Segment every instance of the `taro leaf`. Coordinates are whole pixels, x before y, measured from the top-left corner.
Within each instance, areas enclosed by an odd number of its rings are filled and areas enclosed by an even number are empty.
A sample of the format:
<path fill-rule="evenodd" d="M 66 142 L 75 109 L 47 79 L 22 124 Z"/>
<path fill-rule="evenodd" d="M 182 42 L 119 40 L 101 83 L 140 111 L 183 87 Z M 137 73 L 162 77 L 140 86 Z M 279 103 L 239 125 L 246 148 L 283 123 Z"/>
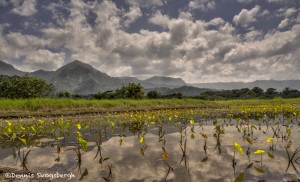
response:
<path fill-rule="evenodd" d="M 246 137 L 246 140 L 252 145 L 253 145 L 253 141 L 248 137 Z"/>
<path fill-rule="evenodd" d="M 262 174 L 266 172 L 262 169 L 254 166 L 255 170 L 259 173 L 263 173 Z"/>
<path fill-rule="evenodd" d="M 90 123 L 89 123 L 85 126 L 85 130 L 89 129 L 90 125 Z"/>
<path fill-rule="evenodd" d="M 78 130 L 82 129 L 81 128 L 81 126 L 79 122 L 77 125 Z"/>
<path fill-rule="evenodd" d="M 22 142 L 26 145 L 26 139 L 19 138 Z"/>
<path fill-rule="evenodd" d="M 243 156 L 244 152 L 242 148 L 238 143 L 234 142 L 234 146 L 236 150 L 237 149 Z"/>
<path fill-rule="evenodd" d="M 81 138 L 78 138 L 78 140 L 83 150 L 87 150 L 87 141 Z"/>
<path fill-rule="evenodd" d="M 291 139 L 287 144 L 287 148 L 290 148 L 292 144 L 292 143 Z"/>
<path fill-rule="evenodd" d="M 63 119 L 60 119 L 58 122 L 59 127 L 63 127 Z"/>
<path fill-rule="evenodd" d="M 194 133 L 191 133 L 191 139 L 194 139 L 195 138 Z"/>
<path fill-rule="evenodd" d="M 191 125 L 195 125 L 193 124 L 195 123 L 193 119 L 191 119 L 190 122 Z"/>
<path fill-rule="evenodd" d="M 286 131 L 288 134 L 288 136 L 291 136 L 291 130 L 288 126 L 286 129 Z"/>
<path fill-rule="evenodd" d="M 244 177 L 244 173 L 242 173 L 244 172 L 240 173 L 238 177 L 236 178 L 234 182 L 242 182 Z"/>
<path fill-rule="evenodd" d="M 36 133 L 36 131 L 34 127 L 35 126 L 32 126 L 30 127 L 33 132 Z"/>
<path fill-rule="evenodd" d="M 257 130 L 256 126 L 252 124 L 251 123 L 251 128 L 253 128 Z"/>
<path fill-rule="evenodd" d="M 79 180 L 83 180 L 84 177 L 88 175 L 88 170 L 86 168 L 83 174 L 82 174 Z"/>
<path fill-rule="evenodd" d="M 203 133 L 201 134 L 203 138 L 207 139 L 208 138 L 206 134 Z"/>
<path fill-rule="evenodd" d="M 140 153 L 143 157 L 144 155 L 144 148 L 141 148 L 140 151 Z"/>
<path fill-rule="evenodd" d="M 168 157 L 168 153 L 165 151 L 163 151 L 162 156 L 163 160 L 166 160 Z"/>
<path fill-rule="evenodd" d="M 140 140 L 141 145 L 144 141 L 144 137 L 141 137 Z"/>
<path fill-rule="evenodd" d="M 268 152 L 268 156 L 273 159 L 274 159 L 274 155 L 272 153 Z"/>
<path fill-rule="evenodd" d="M 269 138 L 266 140 L 268 143 L 273 142 L 274 138 Z"/>
<path fill-rule="evenodd" d="M 77 136 L 78 138 L 82 138 L 82 134 L 78 131 L 77 132 Z"/>
<path fill-rule="evenodd" d="M 11 139 L 14 140 L 16 139 L 16 133 L 13 133 L 13 137 L 12 135 Z"/>
<path fill-rule="evenodd" d="M 6 121 L 6 122 L 8 126 L 8 127 L 12 126 L 12 122 L 8 121 Z"/>
<path fill-rule="evenodd" d="M 264 150 L 257 150 L 253 153 L 256 154 L 261 154 L 265 152 Z"/>
<path fill-rule="evenodd" d="M 68 122 L 65 126 L 65 127 L 68 131 L 70 127 L 70 122 Z"/>
<path fill-rule="evenodd" d="M 42 125 L 44 124 L 44 120 L 38 120 L 39 124 Z"/>
<path fill-rule="evenodd" d="M 208 161 L 208 157 L 206 156 L 207 157 L 203 158 L 201 162 L 205 162 Z"/>
<path fill-rule="evenodd" d="M 103 162 L 109 159 L 109 157 L 107 157 L 103 159 Z"/>
<path fill-rule="evenodd" d="M 248 169 L 252 168 L 253 164 L 254 163 L 252 163 L 248 165 L 246 169 Z"/>

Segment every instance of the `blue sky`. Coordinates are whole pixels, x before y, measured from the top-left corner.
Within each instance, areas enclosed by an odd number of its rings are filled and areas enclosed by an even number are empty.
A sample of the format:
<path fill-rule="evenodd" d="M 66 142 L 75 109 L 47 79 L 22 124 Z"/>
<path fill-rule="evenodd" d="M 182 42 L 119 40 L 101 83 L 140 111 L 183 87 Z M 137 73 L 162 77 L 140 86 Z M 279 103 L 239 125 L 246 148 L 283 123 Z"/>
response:
<path fill-rule="evenodd" d="M 187 82 L 251 81 L 260 79 L 300 79 L 300 0 L 294 0 L 134 0 L 114 0 L 110 1 L 96 0 L 0 0 L 0 60 L 8 63 L 23 71 L 48 70 L 54 70 L 74 60 L 79 60 L 89 64 L 101 71 L 113 76 L 135 76 L 139 78 L 146 78 L 153 75 L 164 76 L 181 77 Z"/>

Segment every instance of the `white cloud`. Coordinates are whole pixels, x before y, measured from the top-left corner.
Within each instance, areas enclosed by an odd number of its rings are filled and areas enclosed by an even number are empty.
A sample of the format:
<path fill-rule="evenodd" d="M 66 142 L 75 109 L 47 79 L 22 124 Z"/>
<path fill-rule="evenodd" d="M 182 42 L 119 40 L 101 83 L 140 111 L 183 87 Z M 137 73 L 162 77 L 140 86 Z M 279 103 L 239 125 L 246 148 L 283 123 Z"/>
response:
<path fill-rule="evenodd" d="M 55 70 L 64 65 L 65 55 L 65 53 L 54 53 L 48 50 L 44 50 L 41 49 L 34 51 L 27 55 L 26 56 L 24 61 L 25 67 L 26 70 L 33 71 L 44 68 L 47 68 L 51 70 Z"/>
<path fill-rule="evenodd" d="M 233 21 L 238 25 L 247 26 L 251 23 L 256 21 L 256 17 L 258 14 L 260 10 L 260 7 L 259 6 L 255 6 L 254 8 L 250 10 L 244 9 L 243 8 L 239 14 L 234 16 Z"/>
<path fill-rule="evenodd" d="M 168 25 L 169 20 L 170 22 L 170 18 L 168 16 L 164 15 L 162 15 L 160 11 L 157 11 L 149 20 L 150 23 L 157 25 L 159 25 L 166 28 Z"/>
<path fill-rule="evenodd" d="M 285 15 L 286 19 L 287 18 L 295 14 L 296 12 L 297 14 L 297 10 L 294 8 L 288 8 L 287 10 L 286 8 Z"/>
<path fill-rule="evenodd" d="M 285 18 L 287 19 L 282 20 L 278 26 L 279 29 L 282 29 L 286 28 L 289 24 L 289 19 Z"/>
<path fill-rule="evenodd" d="M 245 34 L 245 37 L 246 41 L 254 41 L 259 40 L 263 38 L 263 32 L 261 31 L 253 30 Z"/>
<path fill-rule="evenodd" d="M 255 0 L 238 0 L 238 2 L 247 4 L 253 2 Z"/>
<path fill-rule="evenodd" d="M 128 12 L 124 14 L 125 20 L 124 24 L 125 26 L 126 27 L 127 27 L 137 19 L 142 16 L 142 13 L 140 8 L 136 6 L 132 7 L 131 6 L 129 11 L 130 12 Z"/>
<path fill-rule="evenodd" d="M 22 68 L 30 70 L 44 68 L 55 69 L 61 65 L 66 57 L 64 53 L 56 52 L 50 50 L 67 50 L 70 61 L 76 59 L 90 64 L 101 71 L 105 72 L 112 76 L 130 76 L 135 75 L 140 77 L 152 75 L 159 75 L 181 77 L 188 82 L 237 81 L 250 81 L 262 78 L 266 79 L 271 78 L 275 79 L 300 77 L 299 69 L 300 25 L 289 24 L 290 29 L 284 29 L 280 31 L 273 30 L 264 35 L 262 31 L 253 28 L 244 35 L 236 34 L 237 30 L 231 23 L 217 17 L 209 21 L 195 20 L 189 12 L 181 10 L 178 17 L 171 17 L 154 8 L 154 14 L 148 19 L 149 23 L 164 27 L 163 31 L 152 31 L 143 29 L 135 33 L 125 32 L 124 27 L 126 20 L 129 25 L 139 17 L 138 9 L 143 10 L 141 1 L 135 1 L 129 10 L 120 9 L 111 1 L 105 1 L 89 4 L 82 1 L 73 0 L 67 7 L 70 14 L 58 26 L 53 24 L 41 29 L 42 37 L 13 32 L 5 34 L 1 31 L 0 38 L 0 44 L 5 46 L 0 46 L 0 59 L 8 62 L 12 59 L 20 59 L 25 58 Z M 249 10 L 242 10 L 233 22 L 243 26 L 249 25 L 256 20 L 257 16 L 261 16 L 260 8 L 257 6 Z M 87 15 L 90 10 L 95 14 L 95 20 L 93 26 L 88 22 Z M 150 1 L 158 6 L 163 1 Z"/>
<path fill-rule="evenodd" d="M 191 0 L 188 5 L 190 7 L 188 8 L 195 9 L 199 9 L 203 11 L 208 11 L 206 10 L 214 9 L 216 5 L 215 1 L 213 0 Z"/>
<path fill-rule="evenodd" d="M 23 16 L 29 16 L 35 14 L 37 12 L 36 7 L 36 0 L 26 0 L 22 1 L 17 0 L 13 1 L 15 6 L 13 10 L 12 11 L 13 13 Z"/>
<path fill-rule="evenodd" d="M 165 3 L 164 2 L 163 0 L 126 0 L 127 3 L 132 6 L 145 7 L 149 8 L 155 6 L 161 6 Z"/>
<path fill-rule="evenodd" d="M 224 25 L 226 23 L 223 19 L 218 17 L 219 18 L 215 18 L 206 23 L 207 26 L 215 26 Z"/>

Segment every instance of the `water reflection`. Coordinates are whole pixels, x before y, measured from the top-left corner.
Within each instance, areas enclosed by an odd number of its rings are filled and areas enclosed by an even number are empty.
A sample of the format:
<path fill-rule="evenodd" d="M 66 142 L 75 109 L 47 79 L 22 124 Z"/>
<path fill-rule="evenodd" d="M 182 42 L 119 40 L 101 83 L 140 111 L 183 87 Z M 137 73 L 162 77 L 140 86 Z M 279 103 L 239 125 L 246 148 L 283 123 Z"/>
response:
<path fill-rule="evenodd" d="M 226 120 L 217 122 L 213 121 L 193 124 L 186 122 L 178 123 L 174 122 L 160 123 L 149 125 L 134 123 L 128 126 L 124 125 L 114 127 L 110 126 L 95 127 L 82 132 L 83 138 L 87 138 L 87 151 L 83 150 L 74 135 L 40 139 L 35 146 L 28 147 L 13 147 L 0 150 L 0 172 L 4 173 L 8 168 L 17 171 L 25 171 L 45 173 L 74 173 L 76 177 L 75 181 L 81 180 L 86 181 L 200 181 L 233 181 L 242 173 L 245 181 L 257 181 L 261 180 L 276 181 L 283 181 L 299 179 L 300 175 L 299 171 L 300 155 L 299 127 L 279 123 L 273 126 L 267 125 L 262 127 L 253 121 L 242 121 L 232 124 L 233 121 Z M 232 142 L 238 142 L 245 151 L 245 155 L 236 152 Z M 261 155 L 252 154 L 259 149 L 267 151 Z M 275 140 L 267 144 L 266 139 L 271 137 Z M 0 179 L 5 179 L 2 175 Z"/>

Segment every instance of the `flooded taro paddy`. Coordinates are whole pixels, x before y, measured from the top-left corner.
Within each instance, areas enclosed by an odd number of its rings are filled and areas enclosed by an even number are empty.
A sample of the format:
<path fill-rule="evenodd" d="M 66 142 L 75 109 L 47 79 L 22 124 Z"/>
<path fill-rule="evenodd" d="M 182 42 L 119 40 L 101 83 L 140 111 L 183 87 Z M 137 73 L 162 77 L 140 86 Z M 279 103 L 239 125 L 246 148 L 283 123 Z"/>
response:
<path fill-rule="evenodd" d="M 182 109 L 113 113 L 52 118 L 32 118 L 13 120 L 1 120 L 0 129 L 1 133 L 0 138 L 1 145 L 0 152 L 0 181 L 48 181 L 52 179 L 52 181 L 127 181 L 300 181 L 300 166 L 299 113 L 291 107 L 271 108 L 263 107 L 254 111 L 248 108 L 235 112 L 223 110 L 199 109 Z M 7 176 L 7 174 L 14 174 L 14 176 Z"/>

